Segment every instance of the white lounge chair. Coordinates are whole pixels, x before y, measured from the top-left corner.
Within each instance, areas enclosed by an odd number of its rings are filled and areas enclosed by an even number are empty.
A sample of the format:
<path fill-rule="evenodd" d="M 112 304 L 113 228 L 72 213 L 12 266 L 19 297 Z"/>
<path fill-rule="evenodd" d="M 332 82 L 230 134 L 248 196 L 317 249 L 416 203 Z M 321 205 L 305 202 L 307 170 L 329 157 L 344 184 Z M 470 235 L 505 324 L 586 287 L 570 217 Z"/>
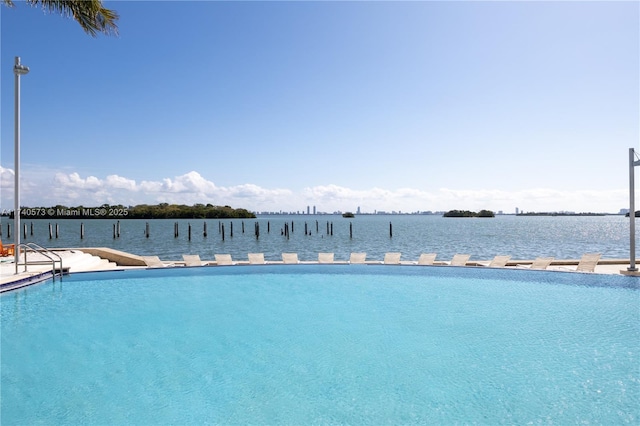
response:
<path fill-rule="evenodd" d="M 602 254 L 598 253 L 588 253 L 583 255 L 579 261 L 577 266 L 574 268 L 566 266 L 560 266 L 556 268 L 559 270 L 577 272 L 594 272 L 600 258 Z"/>
<path fill-rule="evenodd" d="M 318 263 L 325 264 L 334 263 L 334 253 L 319 253 L 318 256 Z"/>
<path fill-rule="evenodd" d="M 165 263 L 160 260 L 158 256 L 141 256 L 147 267 L 155 268 L 159 268 L 171 266 L 175 266 L 174 265 L 173 263 Z"/>
<path fill-rule="evenodd" d="M 470 257 L 470 255 L 466 254 L 455 254 L 449 264 L 449 266 L 466 266 L 466 264 Z"/>
<path fill-rule="evenodd" d="M 511 259 L 511 255 L 497 255 L 499 256 L 495 256 L 493 260 L 488 264 L 488 267 L 501 268 L 506 266 L 507 262 Z"/>
<path fill-rule="evenodd" d="M 265 260 L 264 255 L 263 253 L 249 253 L 248 256 L 249 264 L 266 264 Z"/>
<path fill-rule="evenodd" d="M 187 255 L 183 254 L 182 256 L 185 263 L 185 266 L 191 267 L 196 266 L 201 266 L 205 265 L 200 258 L 200 256 L 196 254 L 194 255 Z"/>
<path fill-rule="evenodd" d="M 385 254 L 383 262 L 385 264 L 398 264 L 400 263 L 401 253 L 397 252 L 390 252 Z"/>
<path fill-rule="evenodd" d="M 349 263 L 354 264 L 364 264 L 366 260 L 366 253 L 351 253 Z"/>
<path fill-rule="evenodd" d="M 232 258 L 230 254 L 216 254 L 214 255 L 216 263 L 219 266 L 233 265 L 234 264 Z"/>
<path fill-rule="evenodd" d="M 295 264 L 299 263 L 298 257 L 297 253 L 282 253 L 282 257 L 284 265 L 285 264 Z"/>
<path fill-rule="evenodd" d="M 529 265 L 523 265 L 519 264 L 518 263 L 517 268 L 523 268 L 535 270 L 545 270 L 551 264 L 554 259 L 554 257 L 538 257 Z"/>
<path fill-rule="evenodd" d="M 435 261 L 437 254 L 435 253 L 422 253 L 419 258 L 417 264 L 420 265 L 433 265 Z"/>
<path fill-rule="evenodd" d="M 576 268 L 576 272 L 594 272 L 600 258 L 602 254 L 598 253 L 588 253 L 583 255 Z"/>
<path fill-rule="evenodd" d="M 534 260 L 535 261 L 531 264 L 530 269 L 539 270 L 545 270 L 551 264 L 554 259 L 554 257 L 539 257 Z"/>

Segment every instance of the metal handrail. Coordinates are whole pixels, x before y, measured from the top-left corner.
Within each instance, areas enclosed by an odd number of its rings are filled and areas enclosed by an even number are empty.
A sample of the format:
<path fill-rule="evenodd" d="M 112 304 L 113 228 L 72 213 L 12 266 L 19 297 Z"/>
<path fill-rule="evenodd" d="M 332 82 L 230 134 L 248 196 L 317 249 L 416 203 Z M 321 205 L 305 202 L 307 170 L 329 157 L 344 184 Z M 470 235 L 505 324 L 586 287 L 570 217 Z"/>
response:
<path fill-rule="evenodd" d="M 35 252 L 38 252 L 50 260 L 52 264 L 52 277 L 55 282 L 56 270 L 55 265 L 58 260 L 60 264 L 60 276 L 62 280 L 63 270 L 62 260 L 61 256 L 54 252 L 35 243 L 31 242 L 29 243 L 19 244 L 16 249 L 19 250 L 22 246 L 24 249 L 24 272 L 27 272 L 27 266 L 29 263 L 27 259 L 27 253 L 31 250 Z M 16 275 L 18 272 L 18 267 L 20 263 L 16 262 L 15 271 Z M 55 256 L 59 259 L 57 260 L 48 255 L 50 254 Z M 42 264 L 42 262 L 31 262 L 31 264 Z"/>

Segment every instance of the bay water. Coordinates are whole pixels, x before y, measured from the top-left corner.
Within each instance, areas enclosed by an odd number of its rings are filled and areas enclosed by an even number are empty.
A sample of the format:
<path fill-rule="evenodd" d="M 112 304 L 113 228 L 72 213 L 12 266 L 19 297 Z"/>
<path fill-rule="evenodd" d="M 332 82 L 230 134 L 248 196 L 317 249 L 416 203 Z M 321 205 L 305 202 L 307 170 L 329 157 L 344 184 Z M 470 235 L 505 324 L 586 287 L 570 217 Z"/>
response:
<path fill-rule="evenodd" d="M 47 248 L 107 247 L 139 255 L 157 255 L 164 260 L 180 260 L 183 254 L 198 254 L 202 259 L 209 260 L 217 253 L 229 253 L 236 260 L 246 260 L 249 252 L 264 253 L 266 261 L 281 260 L 282 252 L 296 252 L 300 260 L 316 260 L 319 252 L 334 252 L 336 260 L 347 260 L 351 252 L 366 252 L 368 260 L 382 260 L 386 252 L 402 252 L 402 260 L 417 260 L 421 253 L 436 252 L 439 260 L 450 260 L 455 253 L 471 254 L 471 260 L 488 260 L 497 255 L 511 255 L 513 259 L 532 259 L 538 256 L 552 256 L 558 259 L 578 259 L 586 252 L 600 252 L 603 258 L 629 258 L 629 218 L 615 215 L 601 216 L 527 216 L 499 215 L 494 218 L 446 218 L 436 215 L 358 215 L 353 218 L 344 218 L 339 215 L 263 215 L 253 219 L 92 219 L 88 220 L 74 219 L 22 219 L 22 242 L 33 242 Z M 11 244 L 14 238 L 13 221 L 2 218 L 2 242 Z M 114 237 L 114 226 L 119 226 L 119 236 Z M 12 227 L 11 238 L 8 234 L 8 226 Z M 85 229 L 81 239 L 81 227 Z M 49 226 L 53 231 L 50 239 Z"/>

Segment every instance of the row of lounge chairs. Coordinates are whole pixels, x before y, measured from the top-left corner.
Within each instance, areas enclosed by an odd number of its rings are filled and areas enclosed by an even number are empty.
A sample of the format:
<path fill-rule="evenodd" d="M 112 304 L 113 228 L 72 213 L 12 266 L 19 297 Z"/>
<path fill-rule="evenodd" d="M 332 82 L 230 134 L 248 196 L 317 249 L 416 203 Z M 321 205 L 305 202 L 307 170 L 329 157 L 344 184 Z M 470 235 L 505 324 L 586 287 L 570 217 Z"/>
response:
<path fill-rule="evenodd" d="M 266 262 L 263 253 L 248 253 L 248 261 L 235 262 L 230 254 L 214 254 L 215 262 L 202 261 L 199 255 L 183 255 L 183 263 L 169 263 L 163 262 L 156 256 L 141 256 L 148 267 L 161 267 L 182 265 L 193 266 L 249 264 L 253 265 L 271 263 L 295 264 L 300 263 L 297 253 L 282 253 L 282 262 Z M 426 265 L 472 266 L 496 268 L 507 267 L 512 256 L 504 255 L 495 256 L 490 262 L 470 262 L 470 254 L 455 254 L 450 261 L 436 261 L 437 253 L 423 253 L 416 262 L 402 262 L 403 264 Z M 390 265 L 401 264 L 401 252 L 390 252 L 385 254 L 382 262 L 366 261 L 366 253 L 351 253 L 349 260 L 345 262 L 335 262 L 333 253 L 319 253 L 317 263 L 325 264 L 340 263 L 360 264 L 371 263 L 380 263 Z M 584 254 L 575 269 L 559 266 L 559 270 L 571 270 L 581 272 L 594 272 L 601 255 L 598 253 Z M 551 257 L 539 257 L 528 264 L 516 264 L 508 265 L 518 268 L 525 268 L 535 270 L 546 270 L 555 259 Z"/>

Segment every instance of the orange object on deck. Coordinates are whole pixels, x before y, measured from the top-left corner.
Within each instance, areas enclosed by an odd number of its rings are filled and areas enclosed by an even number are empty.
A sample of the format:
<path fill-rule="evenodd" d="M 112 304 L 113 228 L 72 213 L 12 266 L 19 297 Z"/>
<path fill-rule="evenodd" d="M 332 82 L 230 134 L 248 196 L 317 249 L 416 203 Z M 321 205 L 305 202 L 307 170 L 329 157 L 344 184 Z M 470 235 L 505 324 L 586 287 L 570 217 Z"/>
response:
<path fill-rule="evenodd" d="M 0 256 L 4 257 L 7 256 L 11 256 L 15 254 L 15 246 L 14 244 L 10 244 L 6 246 L 3 245 L 1 241 L 0 242 Z"/>

